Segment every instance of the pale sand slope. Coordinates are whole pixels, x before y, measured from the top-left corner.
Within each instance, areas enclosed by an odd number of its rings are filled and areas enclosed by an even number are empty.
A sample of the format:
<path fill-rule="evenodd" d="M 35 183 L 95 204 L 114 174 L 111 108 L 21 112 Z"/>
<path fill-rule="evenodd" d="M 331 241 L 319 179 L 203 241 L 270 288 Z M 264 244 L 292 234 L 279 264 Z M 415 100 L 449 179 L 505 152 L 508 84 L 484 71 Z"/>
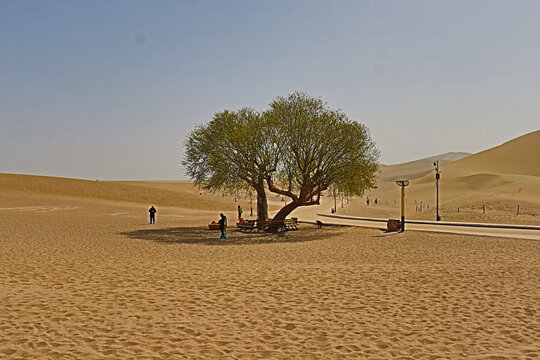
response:
<path fill-rule="evenodd" d="M 61 197 L 70 197 L 101 200 L 107 200 L 116 202 L 137 203 L 152 205 L 165 206 L 214 211 L 219 211 L 229 207 L 233 210 L 239 203 L 244 207 L 249 206 L 249 201 L 242 201 L 236 204 L 232 199 L 213 196 L 195 188 L 192 183 L 184 182 L 167 183 L 153 182 L 113 182 L 93 181 L 52 177 L 10 174 L 0 174 L 0 190 L 6 193 L 19 193 L 53 195 Z"/>
<path fill-rule="evenodd" d="M 400 359 L 532 359 L 540 357 L 540 308 L 540 242 L 410 232 L 388 236 L 376 230 L 353 228 L 315 228 L 303 224 L 301 231 L 276 234 L 241 234 L 231 231 L 226 242 L 203 227 L 216 212 L 159 206 L 157 225 L 147 225 L 147 206 L 99 199 L 87 199 L 0 191 L 0 330 L 0 359 L 218 359 L 222 358 L 321 359 L 395 358 Z"/>
<path fill-rule="evenodd" d="M 407 179 L 416 179 L 424 176 L 433 171 L 433 163 L 438 160 L 440 166 L 442 166 L 470 155 L 470 153 L 460 152 L 451 152 L 448 153 L 399 164 L 391 165 L 387 165 L 381 164 L 379 168 L 380 176 L 380 180 L 393 182 L 401 177 Z"/>
<path fill-rule="evenodd" d="M 440 195 L 440 210 L 443 220 L 460 221 L 531 224 L 540 224 L 540 131 L 535 131 L 496 147 L 441 166 Z M 397 164 L 392 167 L 392 173 L 386 174 L 383 167 L 377 189 L 368 194 L 373 204 L 374 199 L 382 200 L 381 206 L 366 206 L 365 198 L 355 201 L 345 212 L 353 215 L 385 217 L 398 217 L 400 213 L 399 203 L 400 190 L 391 178 L 409 177 L 410 183 L 406 190 L 407 204 L 407 218 L 435 220 L 435 211 L 436 197 L 434 171 L 420 177 L 414 177 L 422 172 L 411 173 L 409 164 L 403 164 L 402 170 Z M 518 204 L 520 208 L 520 215 L 516 216 Z M 425 167 L 433 166 L 425 161 Z M 485 204 L 486 214 L 482 213 Z"/>

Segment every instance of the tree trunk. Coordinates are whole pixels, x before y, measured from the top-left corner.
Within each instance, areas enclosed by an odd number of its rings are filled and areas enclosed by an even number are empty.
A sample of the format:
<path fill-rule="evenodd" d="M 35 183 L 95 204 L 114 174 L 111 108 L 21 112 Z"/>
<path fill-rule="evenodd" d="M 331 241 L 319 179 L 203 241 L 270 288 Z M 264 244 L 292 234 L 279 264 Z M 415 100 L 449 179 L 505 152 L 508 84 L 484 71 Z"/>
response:
<path fill-rule="evenodd" d="M 257 193 L 257 219 L 260 220 L 269 220 L 268 211 L 267 196 L 263 185 L 254 186 Z"/>
<path fill-rule="evenodd" d="M 283 220 L 294 210 L 300 205 L 296 204 L 298 203 L 292 202 L 286 205 L 281 209 L 279 211 L 273 218 L 275 220 Z"/>

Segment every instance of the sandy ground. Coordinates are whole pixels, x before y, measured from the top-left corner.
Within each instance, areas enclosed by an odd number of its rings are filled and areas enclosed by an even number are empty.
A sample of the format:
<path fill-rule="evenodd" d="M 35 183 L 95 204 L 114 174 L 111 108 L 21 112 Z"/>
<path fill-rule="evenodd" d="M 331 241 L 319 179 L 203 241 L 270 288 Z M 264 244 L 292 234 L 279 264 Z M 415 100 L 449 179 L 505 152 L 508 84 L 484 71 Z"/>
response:
<path fill-rule="evenodd" d="M 275 234 L 242 234 L 229 229 L 228 240 L 219 240 L 217 233 L 205 229 L 203 225 L 217 218 L 216 212 L 159 207 L 156 226 L 147 225 L 147 207 L 102 201 L 33 195 L 1 194 L 0 223 L 0 359 L 205 359 L 214 358 L 327 359 L 362 358 L 385 359 L 534 359 L 540 357 L 540 242 L 425 233 L 385 234 L 377 230 L 341 227 L 318 228 L 303 223 L 300 231 Z"/>

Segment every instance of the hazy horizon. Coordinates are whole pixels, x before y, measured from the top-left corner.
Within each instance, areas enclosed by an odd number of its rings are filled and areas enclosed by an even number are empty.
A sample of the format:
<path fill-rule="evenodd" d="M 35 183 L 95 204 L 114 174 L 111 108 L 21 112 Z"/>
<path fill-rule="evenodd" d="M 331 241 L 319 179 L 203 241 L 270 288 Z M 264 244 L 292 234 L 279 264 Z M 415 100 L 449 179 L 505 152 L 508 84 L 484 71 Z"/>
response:
<path fill-rule="evenodd" d="M 275 97 L 301 90 L 322 99 L 368 127 L 381 153 L 380 163 L 391 165 L 451 152 L 477 153 L 539 129 L 540 63 L 539 1 L 342 1 L 338 2 L 318 1 L 182 1 L 86 1 L 4 1 L 0 3 L 0 75 L 3 81 L 0 90 L 0 172 L 108 180 L 188 180 L 180 167 L 185 137 L 197 125 L 209 121 L 215 112 L 247 106 L 263 111 Z"/>

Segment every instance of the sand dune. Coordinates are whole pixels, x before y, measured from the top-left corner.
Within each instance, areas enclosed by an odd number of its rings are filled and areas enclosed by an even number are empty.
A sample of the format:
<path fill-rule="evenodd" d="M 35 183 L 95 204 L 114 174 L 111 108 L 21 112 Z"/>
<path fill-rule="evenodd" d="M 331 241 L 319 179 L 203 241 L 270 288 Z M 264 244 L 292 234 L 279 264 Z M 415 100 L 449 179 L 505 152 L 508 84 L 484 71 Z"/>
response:
<path fill-rule="evenodd" d="M 235 202 L 233 197 L 225 198 L 208 194 L 198 189 L 188 182 L 174 182 L 170 183 L 160 182 L 109 182 L 39 176 L 8 174 L 0 174 L 0 191 L 8 193 L 35 194 L 81 198 L 85 199 L 104 200 L 146 204 L 193 209 L 219 211 L 227 208 L 234 209 L 239 203 L 245 208 L 249 208 L 249 198 L 245 196 Z"/>
<path fill-rule="evenodd" d="M 445 167 L 445 171 L 452 174 L 458 174 L 462 172 L 514 174 L 521 175 L 540 176 L 540 130 L 527 134 L 507 142 L 501 145 L 481 152 L 451 163 Z"/>
<path fill-rule="evenodd" d="M 536 131 L 496 147 L 458 160 L 441 165 L 440 196 L 440 208 L 443 220 L 530 224 L 540 224 L 540 131 Z M 356 215 L 382 217 L 400 217 L 399 205 L 400 191 L 393 181 L 399 178 L 409 178 L 410 184 L 406 191 L 407 197 L 407 217 L 421 219 L 435 219 L 436 192 L 433 166 L 425 161 L 419 161 L 382 168 L 378 189 L 368 194 L 372 201 L 376 198 L 380 200 L 380 206 L 367 207 L 364 199 L 356 201 L 342 212 Z M 432 168 L 422 176 L 422 172 L 414 172 L 411 163 Z M 519 205 L 519 217 L 517 214 Z"/>

